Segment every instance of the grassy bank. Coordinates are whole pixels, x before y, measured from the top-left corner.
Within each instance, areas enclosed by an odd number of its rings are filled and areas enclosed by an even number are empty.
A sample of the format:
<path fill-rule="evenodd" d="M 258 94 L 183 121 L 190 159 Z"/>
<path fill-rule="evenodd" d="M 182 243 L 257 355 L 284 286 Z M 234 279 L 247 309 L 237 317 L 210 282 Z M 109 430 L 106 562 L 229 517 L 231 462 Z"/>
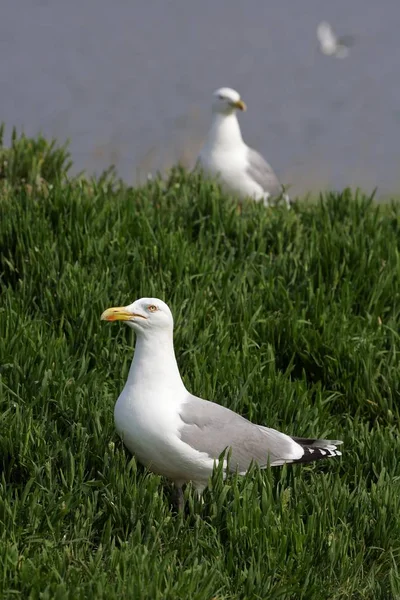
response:
<path fill-rule="evenodd" d="M 313 206 L 299 205 L 290 212 L 248 205 L 239 217 L 234 205 L 209 184 L 176 171 L 167 183 L 155 181 L 140 189 L 128 188 L 106 177 L 96 180 L 66 180 L 66 156 L 25 141 L 19 156 L 0 153 L 0 366 L 1 370 L 0 491 L 0 594 L 2 598 L 66 599 L 103 598 L 222 600 L 241 598 L 322 600 L 400 598 L 399 559 L 400 554 L 399 381 L 400 207 L 377 206 L 364 197 L 332 196 Z M 100 313 L 108 306 L 126 304 L 144 295 L 161 297 L 170 304 L 175 316 L 177 358 L 186 384 L 192 392 L 231 407 L 252 420 L 298 435 L 344 439 L 343 458 L 307 466 L 287 467 L 224 482 L 216 477 L 201 506 L 187 489 L 188 514 L 183 517 L 172 512 L 170 484 L 144 470 L 123 448 L 113 429 L 113 405 L 126 379 L 133 352 L 134 335 L 126 327 L 99 322 Z"/>

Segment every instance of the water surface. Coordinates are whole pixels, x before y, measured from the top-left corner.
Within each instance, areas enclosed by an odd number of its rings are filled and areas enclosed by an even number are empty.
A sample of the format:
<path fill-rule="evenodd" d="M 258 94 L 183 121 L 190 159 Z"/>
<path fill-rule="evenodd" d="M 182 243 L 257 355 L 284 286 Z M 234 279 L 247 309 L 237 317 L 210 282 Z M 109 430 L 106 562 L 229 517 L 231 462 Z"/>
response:
<path fill-rule="evenodd" d="M 69 137 L 76 170 L 100 171 L 114 162 L 122 176 L 130 182 L 152 170 L 167 168 L 179 158 L 188 165 L 192 164 L 209 125 L 211 91 L 220 86 L 236 87 L 248 105 L 248 112 L 240 116 L 244 139 L 263 153 L 285 183 L 292 183 L 295 192 L 329 186 L 361 185 L 369 189 L 378 186 L 381 193 L 399 189 L 400 102 L 399 51 L 400 7 L 399 0 L 334 0 L 281 0 L 277 3 L 264 0 L 228 0 L 193 2 L 181 0 L 152 0 L 146 3 L 132 0 L 3 0 L 0 23 L 1 120 L 23 129 L 31 136 L 40 131 L 61 141 Z M 316 39 L 316 25 L 325 18 L 341 34 L 354 34 L 355 44 L 350 57 L 342 61 L 319 54 Z"/>

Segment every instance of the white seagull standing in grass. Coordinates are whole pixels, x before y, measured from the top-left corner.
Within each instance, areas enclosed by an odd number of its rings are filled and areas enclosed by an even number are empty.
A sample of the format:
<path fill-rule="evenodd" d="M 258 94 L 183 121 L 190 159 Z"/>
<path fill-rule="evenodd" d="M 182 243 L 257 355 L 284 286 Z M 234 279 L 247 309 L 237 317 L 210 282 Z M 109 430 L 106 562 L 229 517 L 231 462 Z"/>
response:
<path fill-rule="evenodd" d="M 213 112 L 213 119 L 207 138 L 198 158 L 197 164 L 205 174 L 218 178 L 223 187 L 227 192 L 232 193 L 240 200 L 251 198 L 268 206 L 270 199 L 279 200 L 281 197 L 290 208 L 290 200 L 271 167 L 259 153 L 245 144 L 243 140 L 237 116 L 237 110 L 244 111 L 246 107 L 238 92 L 230 88 L 220 88 L 214 92 L 212 108 Z"/>
<path fill-rule="evenodd" d="M 321 53 L 338 58 L 346 58 L 349 54 L 349 48 L 353 42 L 353 38 L 350 36 L 346 36 L 338 38 L 334 32 L 330 24 L 323 20 L 317 27 L 317 37 L 319 41 Z"/>
<path fill-rule="evenodd" d="M 154 472 L 169 478 L 176 484 L 179 494 L 179 508 L 183 509 L 183 497 L 182 486 L 190 480 L 200 494 L 207 485 L 214 467 L 223 451 L 230 449 L 231 453 L 229 469 L 242 475 L 246 473 L 253 461 L 262 468 L 290 463 L 304 463 L 341 455 L 337 448 L 341 441 L 292 437 L 273 429 L 252 423 L 233 411 L 220 405 L 192 395 L 186 388 L 181 378 L 174 352 L 172 312 L 164 302 L 155 298 L 142 298 L 125 307 L 110 308 L 103 312 L 100 319 L 108 321 L 123 321 L 135 330 L 137 335 L 136 348 L 126 384 L 115 405 L 114 415 L 116 428 L 124 443 L 140 462 Z"/>

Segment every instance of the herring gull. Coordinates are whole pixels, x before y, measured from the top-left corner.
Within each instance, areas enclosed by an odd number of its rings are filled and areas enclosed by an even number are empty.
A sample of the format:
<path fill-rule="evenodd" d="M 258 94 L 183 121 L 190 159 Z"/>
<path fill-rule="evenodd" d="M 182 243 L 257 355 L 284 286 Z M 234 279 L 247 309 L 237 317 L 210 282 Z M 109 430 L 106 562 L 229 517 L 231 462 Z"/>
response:
<path fill-rule="evenodd" d="M 328 56 L 333 56 L 342 59 L 349 56 L 349 49 L 353 42 L 353 38 L 350 36 L 337 37 L 330 24 L 323 20 L 317 27 L 317 37 L 320 45 L 320 49 L 322 53 Z"/>
<path fill-rule="evenodd" d="M 108 321 L 123 321 L 135 330 L 137 338 L 134 356 L 126 383 L 115 405 L 114 416 L 116 429 L 128 449 L 150 470 L 171 479 L 179 490 L 179 508 L 183 509 L 183 497 L 182 486 L 191 480 L 197 492 L 201 493 L 207 485 L 216 463 L 225 450 L 231 451 L 229 470 L 244 475 L 254 461 L 262 468 L 290 463 L 306 463 L 317 460 L 342 455 L 336 448 L 342 441 L 293 437 L 270 428 L 252 423 L 233 411 L 220 405 L 192 395 L 186 388 L 181 378 L 174 352 L 173 333 L 173 316 L 167 304 L 157 298 L 142 298 L 125 307 L 109 308 L 103 312 L 100 319 Z M 225 459 L 224 472 L 229 464 Z"/>
<path fill-rule="evenodd" d="M 240 200 L 250 198 L 267 206 L 271 200 L 283 199 L 289 208 L 291 202 L 288 195 L 284 193 L 284 189 L 271 167 L 259 153 L 245 144 L 243 140 L 237 116 L 237 110 L 246 111 L 246 107 L 238 92 L 230 88 L 220 88 L 214 92 L 212 108 L 213 114 L 212 124 L 203 147 L 199 155 L 196 166 L 201 168 L 205 174 L 214 177 L 218 177 L 223 189 L 234 195 Z"/>

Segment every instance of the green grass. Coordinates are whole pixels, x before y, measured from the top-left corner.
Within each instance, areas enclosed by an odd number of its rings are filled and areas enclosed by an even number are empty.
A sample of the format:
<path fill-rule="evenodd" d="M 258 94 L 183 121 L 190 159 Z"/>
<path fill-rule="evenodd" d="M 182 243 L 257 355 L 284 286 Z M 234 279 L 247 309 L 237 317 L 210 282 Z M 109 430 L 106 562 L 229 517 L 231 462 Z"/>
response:
<path fill-rule="evenodd" d="M 363 196 L 333 195 L 312 206 L 299 204 L 291 212 L 249 204 L 239 217 L 235 206 L 212 185 L 175 170 L 166 184 L 157 180 L 138 190 L 126 187 L 107 176 L 99 180 L 67 179 L 64 150 L 27 144 L 22 153 L 18 139 L 6 159 L 0 191 L 0 353 L 1 357 L 0 494 L 0 596 L 6 599 L 185 599 L 201 600 L 246 598 L 292 600 L 387 599 L 400 598 L 400 452 L 399 429 L 400 206 L 379 206 Z M 141 468 L 123 447 L 113 428 L 113 405 L 125 381 L 133 353 L 134 336 L 127 327 L 100 322 L 100 314 L 108 306 L 126 304 L 144 295 L 162 297 L 175 314 L 177 359 L 186 384 L 193 393 L 227 405 L 252 420 L 298 435 L 343 438 L 343 458 L 306 466 L 289 466 L 222 481 L 217 472 L 201 505 L 189 488 L 186 492 L 187 515 L 178 515 L 171 508 L 171 484 Z M 35 173 L 38 152 L 42 153 L 40 186 Z"/>

